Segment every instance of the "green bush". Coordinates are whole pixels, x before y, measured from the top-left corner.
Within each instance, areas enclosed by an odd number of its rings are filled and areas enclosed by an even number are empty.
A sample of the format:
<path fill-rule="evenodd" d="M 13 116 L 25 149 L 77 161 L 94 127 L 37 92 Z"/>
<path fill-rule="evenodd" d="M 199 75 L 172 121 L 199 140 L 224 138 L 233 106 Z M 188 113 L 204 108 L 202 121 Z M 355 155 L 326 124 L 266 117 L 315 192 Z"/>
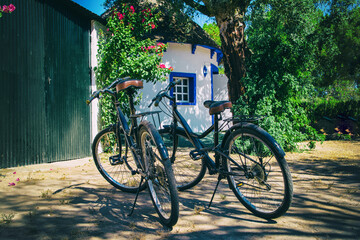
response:
<path fill-rule="evenodd" d="M 110 15 L 107 20 L 107 30 L 100 33 L 98 56 L 98 67 L 95 69 L 97 89 L 101 89 L 108 85 L 118 78 L 129 77 L 136 79 L 142 79 L 151 82 L 161 81 L 165 80 L 165 76 L 172 70 L 172 67 L 168 67 L 161 63 L 164 49 L 166 49 L 166 45 L 162 43 L 157 43 L 153 40 L 144 38 L 144 36 L 156 27 L 158 15 L 154 13 L 154 9 L 147 8 L 145 9 L 136 9 L 134 6 L 123 4 L 118 8 L 112 8 Z M 100 105 L 101 125 L 107 125 L 116 122 L 116 115 L 113 109 L 112 101 L 109 96 L 100 99 Z M 118 96 L 126 115 L 129 113 L 128 104 L 128 99 L 121 91 Z M 139 97 L 134 101 L 139 102 Z"/>

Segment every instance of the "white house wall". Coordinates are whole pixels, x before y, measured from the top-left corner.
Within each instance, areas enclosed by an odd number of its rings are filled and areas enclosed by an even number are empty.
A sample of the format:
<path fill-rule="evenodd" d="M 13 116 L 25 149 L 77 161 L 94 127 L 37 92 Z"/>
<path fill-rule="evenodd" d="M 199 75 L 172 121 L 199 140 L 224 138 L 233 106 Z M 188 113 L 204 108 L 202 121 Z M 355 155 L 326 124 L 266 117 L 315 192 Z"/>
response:
<path fill-rule="evenodd" d="M 196 47 L 195 54 L 192 53 L 192 45 L 190 44 L 168 43 L 168 49 L 164 54 L 163 61 L 166 65 L 174 67 L 174 72 L 189 73 L 196 74 L 196 105 L 179 105 L 178 109 L 191 127 L 196 132 L 200 132 L 212 125 L 212 118 L 209 114 L 209 110 L 203 106 L 203 102 L 212 99 L 211 76 L 211 64 L 218 66 L 216 53 L 211 60 L 211 58 L 209 49 L 199 46 Z M 149 111 L 148 106 L 153 98 L 160 89 L 164 89 L 168 85 L 169 79 L 167 82 L 154 84 L 152 83 L 145 83 L 142 91 L 143 95 L 143 98 L 139 107 L 138 108 L 139 112 Z M 161 114 L 162 124 L 169 124 L 171 120 L 163 114 Z M 203 71 L 204 65 L 209 70 L 205 77 Z M 157 110 L 159 109 L 153 106 L 150 110 Z"/>
<path fill-rule="evenodd" d="M 218 101 L 229 100 L 228 95 L 228 90 L 227 86 L 228 78 L 223 74 L 218 74 L 213 76 L 213 90 L 214 94 L 213 96 L 213 100 Z M 223 114 L 223 117 L 226 118 L 230 118 L 232 115 L 230 110 L 226 110 Z"/>
<path fill-rule="evenodd" d="M 164 54 L 163 61 L 166 65 L 174 67 L 174 72 L 189 73 L 196 74 L 196 105 L 179 105 L 178 109 L 195 132 L 200 132 L 208 128 L 212 123 L 212 118 L 209 114 L 209 110 L 203 106 L 203 102 L 212 99 L 211 76 L 211 64 L 218 66 L 216 52 L 211 59 L 211 50 L 197 45 L 194 55 L 192 52 L 192 44 L 168 43 L 168 49 Z M 156 84 L 150 83 L 144 83 L 144 88 L 139 92 L 143 95 L 139 106 L 136 107 L 138 112 L 153 111 L 160 109 L 153 106 L 150 110 L 148 106 L 153 98 L 159 90 L 163 89 L 168 85 L 169 79 L 165 82 Z M 93 20 L 91 31 L 91 64 L 92 70 L 91 81 L 91 93 L 96 90 L 94 67 L 97 67 L 97 57 L 99 33 L 100 29 L 106 30 L 103 25 Z M 98 125 L 99 114 L 98 101 L 94 100 L 91 104 L 91 138 L 93 139 L 99 130 Z M 223 100 L 227 98 L 225 79 L 214 74 L 214 100 L 219 99 L 219 94 L 221 94 Z M 161 125 L 169 124 L 172 120 L 161 113 Z M 204 77 L 203 69 L 205 65 L 208 73 Z M 218 79 L 220 79 L 220 83 L 217 83 Z M 224 84 L 223 88 L 220 87 Z M 152 120 L 150 117 L 148 120 Z"/>
<path fill-rule="evenodd" d="M 94 69 L 97 65 L 97 60 L 98 44 L 100 29 L 105 32 L 105 28 L 103 25 L 96 21 L 92 21 L 91 28 L 91 51 L 90 55 L 91 71 L 91 92 L 97 91 L 96 90 L 96 81 Z M 94 99 L 90 105 L 91 109 L 91 140 L 93 140 L 98 132 L 98 113 L 99 115 L 98 100 Z"/>

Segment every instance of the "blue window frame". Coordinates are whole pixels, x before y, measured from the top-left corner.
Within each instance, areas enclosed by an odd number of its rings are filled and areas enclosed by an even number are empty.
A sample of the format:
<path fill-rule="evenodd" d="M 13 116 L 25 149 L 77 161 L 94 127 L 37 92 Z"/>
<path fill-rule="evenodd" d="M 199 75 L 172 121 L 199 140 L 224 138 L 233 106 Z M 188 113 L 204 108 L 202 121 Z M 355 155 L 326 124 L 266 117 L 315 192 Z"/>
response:
<path fill-rule="evenodd" d="M 170 82 L 177 81 L 175 80 L 180 80 L 180 83 L 175 86 L 170 92 L 171 96 L 175 96 L 177 104 L 180 105 L 196 105 L 196 74 L 189 73 L 173 72 L 171 73 L 170 74 Z"/>

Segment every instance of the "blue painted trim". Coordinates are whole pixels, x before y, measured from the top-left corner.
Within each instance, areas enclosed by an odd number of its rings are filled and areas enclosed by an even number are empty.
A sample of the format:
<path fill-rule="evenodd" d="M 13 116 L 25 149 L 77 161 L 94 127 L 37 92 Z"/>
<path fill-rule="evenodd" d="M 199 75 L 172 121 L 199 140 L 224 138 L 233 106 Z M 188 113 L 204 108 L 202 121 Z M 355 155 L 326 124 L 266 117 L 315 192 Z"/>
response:
<path fill-rule="evenodd" d="M 215 53 L 215 50 L 214 49 L 210 49 L 210 57 L 212 60 Z"/>
<path fill-rule="evenodd" d="M 206 77 L 208 73 L 208 70 L 206 66 L 204 65 L 203 69 L 203 73 L 204 77 Z"/>
<path fill-rule="evenodd" d="M 197 45 L 196 44 L 192 44 L 191 48 L 192 46 L 192 54 L 195 54 L 196 49 Z"/>
<path fill-rule="evenodd" d="M 193 54 L 195 54 L 196 48 L 198 46 L 212 50 L 214 53 L 211 52 L 212 56 L 216 54 L 215 53 L 217 54 L 217 60 L 218 64 L 219 64 L 223 57 L 223 53 L 222 52 L 219 48 L 211 47 L 206 45 L 196 44 L 191 44 L 192 55 Z M 190 43 L 185 43 L 170 41 L 161 41 L 164 43 L 169 43 L 184 44 L 188 44 Z"/>
<path fill-rule="evenodd" d="M 213 64 L 211 64 L 211 100 L 214 100 L 214 80 L 213 76 L 214 74 L 218 74 L 219 72 L 218 67 Z M 212 115 L 212 124 L 214 124 L 214 115 Z"/>
<path fill-rule="evenodd" d="M 189 91 L 189 98 L 193 99 L 193 101 L 189 102 L 185 102 L 177 103 L 177 105 L 196 105 L 197 101 L 196 96 L 196 74 L 192 73 L 176 72 L 171 72 L 169 77 L 169 81 L 172 82 L 174 77 L 186 77 L 193 80 L 192 81 L 190 84 L 192 83 L 193 87 L 191 88 L 190 86 Z M 173 89 L 171 89 L 170 94 L 172 97 L 173 95 Z"/>
<path fill-rule="evenodd" d="M 211 64 L 211 69 L 212 73 L 217 74 L 219 74 L 219 70 L 217 66 L 213 64 Z"/>

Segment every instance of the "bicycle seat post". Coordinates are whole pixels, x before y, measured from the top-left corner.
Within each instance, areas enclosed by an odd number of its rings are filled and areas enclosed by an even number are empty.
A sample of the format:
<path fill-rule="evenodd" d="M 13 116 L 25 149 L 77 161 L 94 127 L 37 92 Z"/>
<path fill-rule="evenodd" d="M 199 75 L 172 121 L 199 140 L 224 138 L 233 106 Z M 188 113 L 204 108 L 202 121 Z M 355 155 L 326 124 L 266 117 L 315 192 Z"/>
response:
<path fill-rule="evenodd" d="M 128 97 L 130 110 L 130 116 L 135 114 L 136 111 L 135 110 L 133 96 L 135 92 L 133 89 L 127 89 L 126 93 Z M 137 127 L 137 119 L 135 118 L 131 118 L 132 124 L 133 127 Z"/>

